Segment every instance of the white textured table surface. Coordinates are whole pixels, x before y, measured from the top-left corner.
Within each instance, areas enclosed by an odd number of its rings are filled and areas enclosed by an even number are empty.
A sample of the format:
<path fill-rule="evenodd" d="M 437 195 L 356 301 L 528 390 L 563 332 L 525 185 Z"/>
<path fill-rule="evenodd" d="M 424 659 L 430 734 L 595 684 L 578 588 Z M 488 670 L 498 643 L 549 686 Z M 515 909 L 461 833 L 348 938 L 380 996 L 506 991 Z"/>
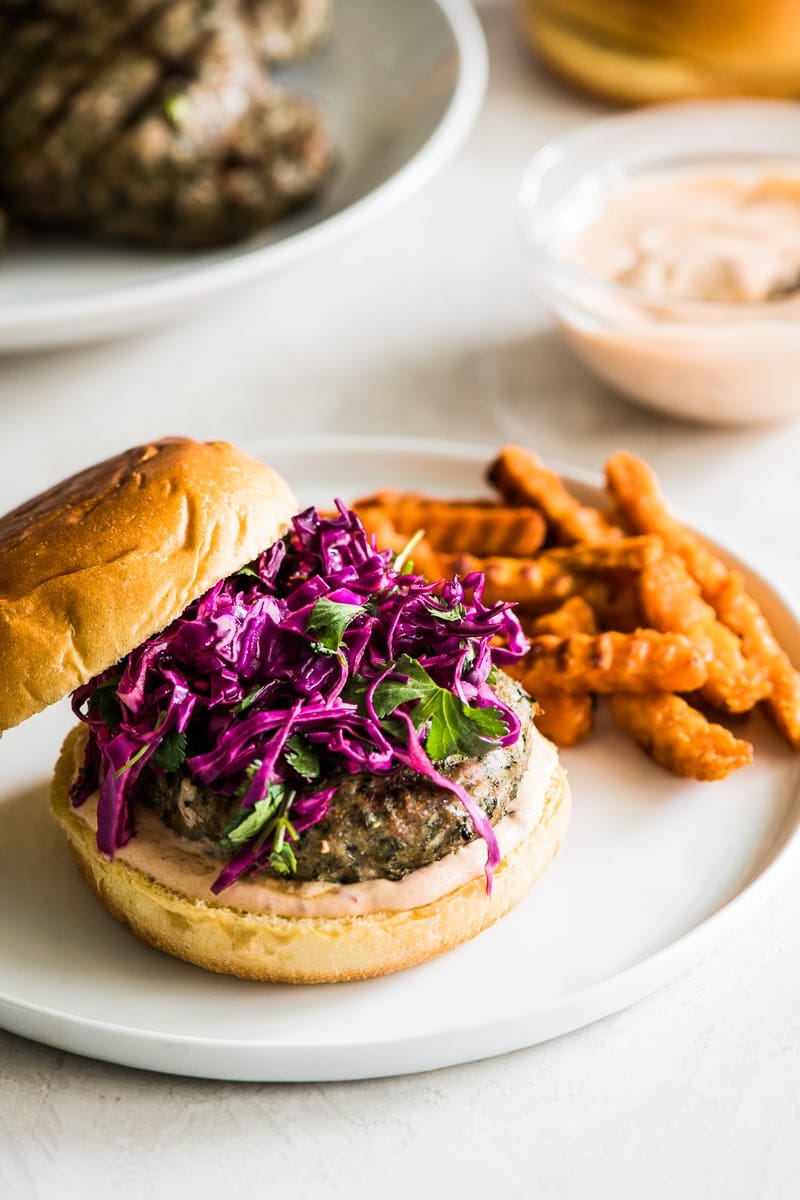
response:
<path fill-rule="evenodd" d="M 0 510 L 83 464 L 138 440 L 173 432 L 245 440 L 307 431 L 433 434 L 493 443 L 516 438 L 551 456 L 596 469 L 611 450 L 623 445 L 650 458 L 675 501 L 750 550 L 795 592 L 800 588 L 800 540 L 796 520 L 800 489 L 800 426 L 759 432 L 716 431 L 671 423 L 636 410 L 594 384 L 568 354 L 526 288 L 514 224 L 513 195 L 526 159 L 549 137 L 592 114 L 594 108 L 536 74 L 521 50 L 510 3 L 479 5 L 493 55 L 490 89 L 484 114 L 460 158 L 420 195 L 373 229 L 269 283 L 228 297 L 180 327 L 92 349 L 0 360 Z M 633 1009 L 557 1041 L 495 1060 L 414 1077 L 336 1085 L 234 1085 L 149 1075 L 73 1057 L 0 1032 L 0 1195 L 5 1199 L 237 1195 L 240 1190 L 291 1197 L 364 1194 L 567 1198 L 794 1198 L 800 1194 L 800 881 L 791 884 L 706 963 Z"/>

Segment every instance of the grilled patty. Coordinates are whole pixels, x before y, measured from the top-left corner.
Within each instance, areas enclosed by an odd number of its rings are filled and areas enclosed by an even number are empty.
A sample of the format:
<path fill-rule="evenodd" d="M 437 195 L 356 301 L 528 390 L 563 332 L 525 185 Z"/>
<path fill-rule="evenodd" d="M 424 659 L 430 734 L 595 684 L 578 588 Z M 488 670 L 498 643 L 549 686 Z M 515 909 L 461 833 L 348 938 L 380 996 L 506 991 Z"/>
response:
<path fill-rule="evenodd" d="M 220 244 L 252 234 L 314 195 L 328 175 L 333 157 L 330 139 L 316 106 L 278 86 L 267 71 L 266 56 L 288 57 L 309 47 L 327 20 L 327 0 L 119 0 L 17 0 L 12 12 L 0 13 L 0 207 L 22 224 L 71 228 L 92 234 L 161 246 L 200 247 Z"/>
<path fill-rule="evenodd" d="M 395 880 L 462 847 L 476 837 L 470 818 L 455 794 L 437 787 L 410 769 L 401 768 L 385 775 L 339 773 L 315 784 L 315 790 L 334 785 L 338 787 L 325 817 L 292 844 L 297 862 L 296 880 L 350 883 L 379 878 Z M 527 765 L 532 731 L 532 705 L 518 685 L 502 675 L 496 689 L 522 720 L 522 733 L 513 747 L 494 749 L 480 759 L 453 758 L 437 765 L 440 772 L 464 787 L 495 824 L 511 808 Z M 184 774 L 141 777 L 139 800 L 155 810 L 166 824 L 178 834 L 199 844 L 205 851 L 221 856 L 220 840 L 239 803 L 234 798 L 219 796 Z"/>

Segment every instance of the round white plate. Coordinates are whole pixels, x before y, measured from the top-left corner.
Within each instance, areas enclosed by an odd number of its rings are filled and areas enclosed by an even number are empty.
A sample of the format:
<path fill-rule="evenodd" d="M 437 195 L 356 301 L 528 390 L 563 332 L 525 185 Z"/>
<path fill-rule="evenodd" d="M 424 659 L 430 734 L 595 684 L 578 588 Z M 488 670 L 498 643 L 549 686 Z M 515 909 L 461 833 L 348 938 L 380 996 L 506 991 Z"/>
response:
<path fill-rule="evenodd" d="M 94 340 L 169 320 L 208 296 L 272 273 L 353 231 L 383 213 L 421 186 L 461 145 L 478 114 L 485 90 L 488 57 L 481 27 L 468 0 L 335 0 L 334 28 L 329 45 L 300 64 L 275 71 L 278 79 L 319 100 L 332 129 L 339 160 L 333 177 L 315 202 L 255 238 L 213 252 L 175 253 L 96 245 L 79 239 L 57 241 L 50 238 L 0 252 L 0 350 L 16 350 Z"/>
<path fill-rule="evenodd" d="M 214 976 L 151 950 L 114 922 L 80 881 L 46 807 L 49 765 L 70 722 L 63 705 L 6 734 L 0 750 L 0 1021 L 14 1032 L 76 1052 L 142 1068 L 199 1076 L 262 1081 L 347 1079 L 419 1071 L 464 1062 L 534 1044 L 602 1017 L 638 999 L 695 963 L 745 918 L 796 857 L 799 816 L 798 761 L 759 716 L 741 727 L 756 745 L 756 763 L 720 784 L 680 782 L 653 765 L 600 714 L 598 731 L 583 747 L 564 753 L 574 795 L 573 815 L 562 852 L 518 909 L 474 941 L 432 963 L 372 982 L 311 987 L 270 986 Z M 327 439 L 269 448 L 269 461 L 289 476 L 302 501 L 326 503 L 385 485 L 421 487 L 441 493 L 475 494 L 489 450 L 435 444 Z M 776 586 L 730 552 L 727 558 L 740 567 L 791 654 L 800 659 L 800 617 Z M 598 489 L 577 480 L 580 493 L 596 498 Z"/>

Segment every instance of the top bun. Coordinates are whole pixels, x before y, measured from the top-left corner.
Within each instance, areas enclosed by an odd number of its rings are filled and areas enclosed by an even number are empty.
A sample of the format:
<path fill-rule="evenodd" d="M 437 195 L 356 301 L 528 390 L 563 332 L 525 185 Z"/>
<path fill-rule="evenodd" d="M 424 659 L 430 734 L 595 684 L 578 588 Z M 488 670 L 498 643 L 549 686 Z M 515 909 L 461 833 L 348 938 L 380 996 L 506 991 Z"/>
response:
<path fill-rule="evenodd" d="M 75 475 L 0 519 L 0 658 L 4 674 L 0 690 L 0 731 L 14 726 L 90 680 L 180 615 L 191 601 L 275 542 L 284 532 L 297 506 L 286 482 L 272 470 L 227 443 L 173 438 L 137 447 Z"/>

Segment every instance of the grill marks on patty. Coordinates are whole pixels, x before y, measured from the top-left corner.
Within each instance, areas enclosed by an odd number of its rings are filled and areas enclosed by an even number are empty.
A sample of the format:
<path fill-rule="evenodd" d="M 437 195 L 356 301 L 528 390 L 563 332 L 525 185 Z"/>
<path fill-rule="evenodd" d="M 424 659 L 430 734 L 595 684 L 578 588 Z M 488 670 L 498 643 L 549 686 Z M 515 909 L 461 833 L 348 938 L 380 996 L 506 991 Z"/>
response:
<path fill-rule="evenodd" d="M 84 3 L 78 13 L 52 0 L 36 4 L 22 4 L 0 21 L 0 203 L 21 222 L 69 226 L 97 234 L 161 245 L 192 247 L 217 244 L 253 233 L 315 193 L 328 173 L 333 156 L 329 137 L 314 105 L 276 86 L 265 67 L 269 40 L 258 21 L 283 32 L 283 56 L 306 49 L 324 26 L 330 0 L 254 0 L 247 11 L 240 0 L 101 0 Z"/>
<path fill-rule="evenodd" d="M 314 787 L 338 785 L 326 817 L 292 844 L 297 860 L 296 880 L 352 883 L 379 878 L 395 880 L 464 846 L 476 837 L 469 817 L 456 796 L 406 768 L 385 775 L 339 774 Z M 439 770 L 468 791 L 495 824 L 511 809 L 527 765 L 531 739 L 533 709 L 529 699 L 516 684 L 502 675 L 496 690 L 515 711 L 523 724 L 520 737 L 512 747 L 493 749 L 481 759 L 453 759 L 437 765 Z M 219 796 L 184 775 L 141 776 L 139 800 L 155 810 L 166 824 L 179 835 L 198 843 L 205 851 L 221 856 L 219 841 L 238 804 L 235 799 Z"/>

